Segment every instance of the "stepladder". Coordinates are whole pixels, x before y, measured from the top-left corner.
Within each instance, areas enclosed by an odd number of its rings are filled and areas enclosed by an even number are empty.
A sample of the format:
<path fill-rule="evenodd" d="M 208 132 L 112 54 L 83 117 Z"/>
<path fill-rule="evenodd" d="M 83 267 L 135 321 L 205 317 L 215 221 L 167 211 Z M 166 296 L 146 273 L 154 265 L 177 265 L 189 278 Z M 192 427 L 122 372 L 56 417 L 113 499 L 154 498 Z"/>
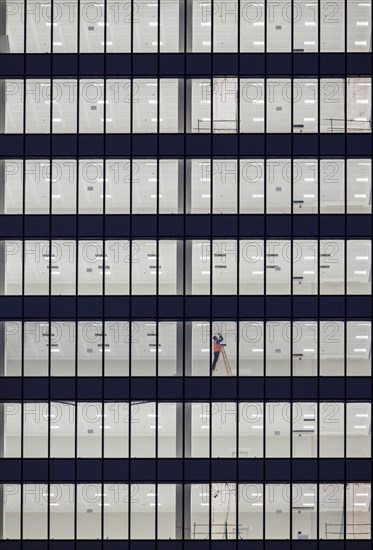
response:
<path fill-rule="evenodd" d="M 223 359 L 224 365 L 228 376 L 233 376 L 232 371 L 227 354 L 225 348 L 224 343 L 221 347 L 219 358 L 217 366 L 219 365 L 220 359 L 221 358 Z M 214 375 L 217 370 L 216 368 L 213 374 Z"/>

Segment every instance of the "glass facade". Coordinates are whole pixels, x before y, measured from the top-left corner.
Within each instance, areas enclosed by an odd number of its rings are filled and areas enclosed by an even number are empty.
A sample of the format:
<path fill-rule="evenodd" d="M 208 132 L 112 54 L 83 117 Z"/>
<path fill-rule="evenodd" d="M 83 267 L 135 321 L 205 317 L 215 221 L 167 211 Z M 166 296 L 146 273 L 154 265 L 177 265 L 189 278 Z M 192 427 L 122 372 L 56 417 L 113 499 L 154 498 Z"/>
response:
<path fill-rule="evenodd" d="M 258 0 L 0 0 L 0 550 L 233 550 L 289 550 L 305 543 L 312 550 L 367 550 L 371 538 L 372 260 L 372 59 L 371 0 Z"/>

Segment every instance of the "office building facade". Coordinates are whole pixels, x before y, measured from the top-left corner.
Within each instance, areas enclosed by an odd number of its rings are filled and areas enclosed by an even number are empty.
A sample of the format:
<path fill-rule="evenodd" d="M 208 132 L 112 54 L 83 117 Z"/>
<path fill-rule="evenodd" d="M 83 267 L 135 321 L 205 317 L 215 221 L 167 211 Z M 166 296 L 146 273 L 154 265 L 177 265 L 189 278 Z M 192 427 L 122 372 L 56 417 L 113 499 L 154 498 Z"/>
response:
<path fill-rule="evenodd" d="M 245 548 L 275 550 L 306 544 L 311 549 L 366 550 L 371 538 L 372 83 L 371 0 L 258 0 L 0 0 L 0 282 L 0 549 L 198 549 Z"/>

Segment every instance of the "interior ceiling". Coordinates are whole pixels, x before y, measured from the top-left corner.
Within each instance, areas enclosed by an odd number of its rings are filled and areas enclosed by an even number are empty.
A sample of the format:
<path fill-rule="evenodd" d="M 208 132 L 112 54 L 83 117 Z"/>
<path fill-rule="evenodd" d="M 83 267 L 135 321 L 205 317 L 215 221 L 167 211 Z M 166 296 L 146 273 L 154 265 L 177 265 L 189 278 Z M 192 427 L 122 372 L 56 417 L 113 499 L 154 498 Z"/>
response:
<path fill-rule="evenodd" d="M 213 27 L 211 21 L 211 6 L 209 1 L 193 0 L 191 21 L 187 24 L 193 27 L 192 51 L 199 52 L 210 51 L 212 41 L 216 52 L 231 52 L 237 50 L 237 15 L 229 17 L 223 14 L 236 14 L 237 0 L 215 1 Z M 54 6 L 59 5 L 58 20 L 53 27 L 42 17 L 37 24 L 29 17 L 27 40 L 27 51 L 44 53 L 50 51 L 51 33 L 53 29 L 53 50 L 57 53 L 75 52 L 77 48 L 77 35 L 76 18 L 71 18 L 72 5 L 77 12 L 77 0 L 69 2 L 70 6 L 63 0 L 54 0 Z M 107 0 L 107 52 L 129 52 L 131 43 L 131 2 L 127 0 Z M 80 0 L 81 15 L 80 48 L 82 52 L 100 52 L 104 51 L 105 7 L 104 1 Z M 136 22 L 134 26 L 134 52 L 158 52 L 158 1 L 136 0 Z M 347 4 L 348 24 L 347 43 L 348 51 L 371 51 L 370 1 L 349 0 Z M 294 27 L 294 51 L 317 51 L 318 31 L 317 21 L 318 17 L 318 1 L 297 0 L 297 18 Z M 242 2 L 241 8 L 247 16 L 241 18 L 241 51 L 264 51 L 264 2 Z M 282 17 L 288 0 L 268 2 L 267 13 L 267 52 L 291 51 L 291 26 L 287 17 Z M 179 2 L 175 0 L 161 0 L 160 51 L 179 52 Z M 336 0 L 338 13 L 343 15 L 337 19 L 330 17 L 322 17 L 321 34 L 321 51 L 344 51 L 344 0 Z M 23 21 L 17 14 L 8 18 L 8 33 L 11 52 L 23 52 Z M 31 13 L 39 6 L 40 13 L 48 13 L 50 0 L 40 2 L 28 1 Z M 327 10 L 327 2 L 323 1 L 320 8 Z M 124 25 L 116 24 L 118 16 Z M 357 24 L 365 21 L 367 25 Z"/>

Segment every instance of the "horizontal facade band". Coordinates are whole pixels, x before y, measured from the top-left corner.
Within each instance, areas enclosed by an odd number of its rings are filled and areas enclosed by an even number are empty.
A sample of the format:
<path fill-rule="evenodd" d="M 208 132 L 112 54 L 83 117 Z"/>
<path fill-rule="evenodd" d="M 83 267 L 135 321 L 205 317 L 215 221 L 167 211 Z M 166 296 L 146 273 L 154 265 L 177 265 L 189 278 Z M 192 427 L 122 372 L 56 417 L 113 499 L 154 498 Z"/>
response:
<path fill-rule="evenodd" d="M 0 319 L 7 320 L 46 318 L 67 319 L 78 317 L 82 319 L 143 319 L 158 318 L 159 320 L 184 318 L 188 320 L 212 318 L 222 319 L 222 311 L 224 319 L 243 319 L 263 317 L 272 318 L 291 318 L 300 319 L 315 317 L 330 319 L 331 315 L 334 319 L 344 317 L 354 319 L 371 318 L 372 298 L 368 296 L 266 296 L 197 296 L 138 296 L 134 297 L 122 296 L 23 296 L 0 296 Z"/>
<path fill-rule="evenodd" d="M 337 483 L 342 482 L 364 481 L 370 478 L 372 463 L 371 459 L 237 459 L 150 459 L 77 459 L 8 459 L 0 460 L 1 471 L 0 483 L 34 482 L 55 483 L 82 482 L 139 482 L 151 482 L 156 479 L 160 482 L 199 482 L 203 483 L 220 480 L 239 482 L 251 482 L 284 483 L 306 481 L 311 483 L 316 481 Z"/>
<path fill-rule="evenodd" d="M 235 73 L 243 76 L 284 75 L 343 75 L 370 74 L 372 70 L 372 53 L 321 53 L 319 57 L 317 53 L 246 53 L 205 54 L 201 53 L 141 54 L 101 54 L 97 53 L 67 54 L 2 54 L 2 62 L 0 68 L 0 76 L 25 76 L 29 77 L 50 75 L 61 76 L 100 76 L 105 74 L 109 76 L 158 76 L 197 76 L 209 74 L 220 75 L 228 73 Z"/>
<path fill-rule="evenodd" d="M 68 214 L 38 215 L 2 215 L 0 217 L 0 239 L 20 239 L 79 238 L 117 238 L 130 238 L 134 239 L 149 238 L 175 238 L 179 239 L 198 238 L 248 238 L 252 239 L 264 237 L 271 238 L 305 238 L 318 236 L 322 238 L 372 238 L 372 218 L 370 214 L 331 214 L 307 214 L 303 215 L 277 214 L 241 214 L 237 215 L 223 214 L 158 214 L 143 214 L 125 215 L 107 214 L 106 216 L 95 214 L 72 215 Z"/>
<path fill-rule="evenodd" d="M 293 378 L 288 377 L 233 377 L 229 378 L 209 377 L 137 377 L 130 378 L 120 377 L 82 377 L 78 378 L 70 377 L 2 377 L 0 389 L 0 399 L 8 401 L 33 400 L 91 400 L 126 400 L 130 399 L 163 400 L 177 399 L 182 400 L 252 400 L 263 399 L 298 400 L 320 400 L 371 399 L 370 377 L 311 377 Z"/>
<path fill-rule="evenodd" d="M 219 135 L 183 134 L 108 134 L 104 135 L 92 134 L 24 134 L 2 134 L 0 138 L 0 158 L 21 158 L 27 156 L 42 158 L 61 157 L 61 151 L 66 159 L 76 156 L 91 158 L 104 157 L 126 157 L 130 156 L 147 157 L 204 157 L 219 156 L 225 158 L 237 156 L 241 158 L 264 156 L 336 156 L 370 156 L 372 151 L 372 134 L 234 134 Z"/>

